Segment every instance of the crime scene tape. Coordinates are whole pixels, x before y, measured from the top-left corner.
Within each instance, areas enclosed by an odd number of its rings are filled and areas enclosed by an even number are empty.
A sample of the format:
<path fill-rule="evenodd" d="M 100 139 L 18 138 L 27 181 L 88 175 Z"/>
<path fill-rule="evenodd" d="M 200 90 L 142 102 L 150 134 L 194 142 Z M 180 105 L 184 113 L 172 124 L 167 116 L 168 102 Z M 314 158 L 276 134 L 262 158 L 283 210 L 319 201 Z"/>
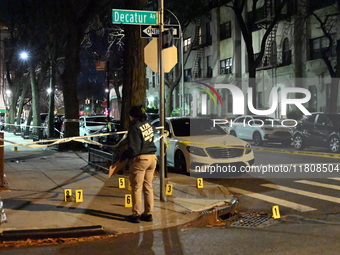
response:
<path fill-rule="evenodd" d="M 32 148 L 51 146 L 72 141 L 90 144 L 100 146 L 110 147 L 114 148 L 119 146 L 122 141 L 126 138 L 127 131 L 117 131 L 119 132 L 105 133 L 101 133 L 90 135 L 84 136 L 80 136 L 64 138 L 56 139 L 42 140 L 33 142 L 23 143 L 15 143 L 15 142 L 3 139 L 4 142 L 11 143 L 9 144 L 1 145 L 0 147 L 11 146 L 18 146 L 16 145 Z M 257 151 L 261 151 L 277 153 L 293 154 L 307 156 L 340 159 L 340 154 L 332 153 L 313 152 L 303 151 L 294 151 L 274 149 L 259 148 L 255 148 L 251 147 L 250 150 Z M 91 138 L 101 136 L 115 135 L 119 135 L 124 134 L 117 144 L 113 145 L 102 144 L 102 143 L 92 140 L 86 138 Z M 234 146 L 215 144 L 202 143 L 198 142 L 186 141 L 179 141 L 182 143 L 190 145 L 194 145 L 194 144 L 207 146 L 212 147 L 234 148 L 237 149 L 248 149 L 241 146 Z M 169 134 L 168 130 L 164 130 L 164 133 L 155 139 L 154 142 L 159 141 L 162 137 L 166 138 Z M 156 127 L 156 129 L 161 129 L 165 127 Z"/>
<path fill-rule="evenodd" d="M 46 147 L 68 142 L 73 141 L 95 145 L 101 146 L 112 147 L 114 148 L 119 146 L 122 141 L 126 138 L 127 131 L 119 131 L 117 132 L 96 134 L 84 136 L 80 136 L 64 138 L 56 139 L 43 140 L 32 142 L 22 143 L 18 143 L 8 140 L 4 139 L 0 139 L 10 144 L 8 144 L 0 145 L 0 147 L 13 146 L 22 146 L 32 148 Z M 108 145 L 92 140 L 91 140 L 85 138 L 89 138 L 101 136 L 116 135 L 121 135 L 119 134 L 124 134 L 124 135 L 117 144 L 113 145 Z M 168 131 L 164 130 L 164 134 L 155 139 L 154 142 L 156 142 L 162 138 L 160 137 L 166 137 L 170 134 L 169 133 Z M 155 129 L 161 129 L 164 127 L 158 127 Z"/>

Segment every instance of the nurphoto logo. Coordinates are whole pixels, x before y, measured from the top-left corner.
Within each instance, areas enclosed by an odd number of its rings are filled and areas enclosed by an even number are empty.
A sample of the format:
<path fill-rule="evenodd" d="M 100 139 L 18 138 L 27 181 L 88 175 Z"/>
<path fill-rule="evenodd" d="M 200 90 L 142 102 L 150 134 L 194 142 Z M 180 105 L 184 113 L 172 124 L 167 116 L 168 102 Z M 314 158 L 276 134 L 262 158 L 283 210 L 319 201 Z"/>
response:
<path fill-rule="evenodd" d="M 307 103 L 311 98 L 311 94 L 309 90 L 304 88 L 296 87 L 285 87 L 281 88 L 280 97 L 280 109 L 281 115 L 286 116 L 287 112 L 287 105 L 295 105 L 303 114 L 308 115 L 312 115 L 303 105 L 303 103 Z M 248 110 L 255 115 L 263 116 L 266 115 L 270 115 L 274 113 L 278 107 L 279 104 L 277 87 L 273 87 L 271 91 L 269 96 L 271 103 L 270 109 L 260 110 L 254 108 L 253 101 L 253 90 L 250 86 L 247 89 L 247 102 Z M 241 89 L 235 85 L 229 84 L 217 84 L 219 89 L 228 89 L 231 93 L 233 101 L 232 105 L 233 111 L 231 112 L 235 115 L 244 115 L 245 113 L 244 104 L 245 106 L 245 97 Z M 304 95 L 304 97 L 298 98 L 289 98 L 289 93 L 299 93 Z"/>

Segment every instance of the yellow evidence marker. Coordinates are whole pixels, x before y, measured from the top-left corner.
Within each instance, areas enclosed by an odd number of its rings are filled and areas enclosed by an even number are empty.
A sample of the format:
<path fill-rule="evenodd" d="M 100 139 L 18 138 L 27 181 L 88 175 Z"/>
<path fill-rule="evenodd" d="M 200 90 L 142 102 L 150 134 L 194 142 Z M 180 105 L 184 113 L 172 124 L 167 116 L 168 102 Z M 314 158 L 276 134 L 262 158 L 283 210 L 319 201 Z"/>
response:
<path fill-rule="evenodd" d="M 65 189 L 64 192 L 64 201 L 66 202 L 70 202 L 72 199 L 72 189 Z"/>
<path fill-rule="evenodd" d="M 132 189 L 131 182 L 129 180 L 128 189 L 130 192 Z"/>
<path fill-rule="evenodd" d="M 125 197 L 125 207 L 132 207 L 132 195 L 130 194 L 126 194 Z"/>
<path fill-rule="evenodd" d="M 119 188 L 122 189 L 120 188 L 125 188 L 125 178 L 119 178 L 118 180 Z"/>
<path fill-rule="evenodd" d="M 279 219 L 281 218 L 280 214 L 279 207 L 280 206 L 276 205 L 272 207 L 272 217 L 275 219 Z"/>
<path fill-rule="evenodd" d="M 166 184 L 166 195 L 172 195 L 173 189 L 173 184 Z"/>
<path fill-rule="evenodd" d="M 75 191 L 76 195 L 76 202 L 83 202 L 83 190 L 77 190 Z"/>
<path fill-rule="evenodd" d="M 197 188 L 203 188 L 204 186 L 203 182 L 203 178 L 197 178 L 196 184 Z"/>

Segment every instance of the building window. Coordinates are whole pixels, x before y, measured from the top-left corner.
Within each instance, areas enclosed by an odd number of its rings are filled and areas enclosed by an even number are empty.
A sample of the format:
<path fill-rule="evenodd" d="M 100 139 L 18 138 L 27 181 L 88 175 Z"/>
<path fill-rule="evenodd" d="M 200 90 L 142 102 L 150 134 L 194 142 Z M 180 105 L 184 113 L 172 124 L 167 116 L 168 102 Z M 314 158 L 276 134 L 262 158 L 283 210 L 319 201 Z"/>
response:
<path fill-rule="evenodd" d="M 158 76 L 158 74 L 157 76 L 155 72 L 152 72 L 152 87 L 155 88 L 156 87 L 156 83 L 158 83 L 158 78 L 157 80 Z"/>
<path fill-rule="evenodd" d="M 283 42 L 282 49 L 282 63 L 283 65 L 287 65 L 291 64 L 291 51 L 289 47 L 289 42 L 288 38 L 285 38 Z"/>
<path fill-rule="evenodd" d="M 220 63 L 220 74 L 228 74 L 232 73 L 232 58 L 226 58 L 228 59 L 221 60 Z"/>
<path fill-rule="evenodd" d="M 205 42 L 203 42 L 207 45 L 211 45 L 212 43 L 212 37 L 210 31 L 210 23 L 206 23 L 206 24 L 205 28 L 206 26 L 205 37 Z"/>
<path fill-rule="evenodd" d="M 191 45 L 191 38 L 188 38 L 184 40 L 184 52 L 188 52 L 189 49 Z"/>
<path fill-rule="evenodd" d="M 184 81 L 187 82 L 191 81 L 191 69 L 185 69 L 184 72 Z"/>
<path fill-rule="evenodd" d="M 202 45 L 202 27 L 199 27 L 198 30 L 198 35 L 197 33 L 198 37 L 198 39 L 197 37 L 198 41 L 197 39 L 198 45 Z"/>
<path fill-rule="evenodd" d="M 211 78 L 212 77 L 212 73 L 211 60 L 211 56 L 207 56 L 206 62 L 207 66 L 207 72 L 206 76 L 207 78 Z"/>
<path fill-rule="evenodd" d="M 317 89 L 315 85 L 311 85 L 313 86 L 309 86 L 309 90 L 311 94 L 311 99 L 309 101 L 308 107 L 309 111 L 316 111 L 317 109 Z"/>
<path fill-rule="evenodd" d="M 327 52 L 327 50 L 329 46 L 329 40 L 328 38 L 324 36 L 325 37 L 321 37 L 313 39 L 310 40 L 311 54 L 311 59 L 317 59 L 322 58 L 323 54 L 327 54 L 326 57 L 330 57 L 335 56 L 335 47 L 334 45 L 332 46 L 330 51 Z"/>
<path fill-rule="evenodd" d="M 224 40 L 225 39 L 231 38 L 231 23 L 230 21 L 220 25 L 220 40 Z"/>

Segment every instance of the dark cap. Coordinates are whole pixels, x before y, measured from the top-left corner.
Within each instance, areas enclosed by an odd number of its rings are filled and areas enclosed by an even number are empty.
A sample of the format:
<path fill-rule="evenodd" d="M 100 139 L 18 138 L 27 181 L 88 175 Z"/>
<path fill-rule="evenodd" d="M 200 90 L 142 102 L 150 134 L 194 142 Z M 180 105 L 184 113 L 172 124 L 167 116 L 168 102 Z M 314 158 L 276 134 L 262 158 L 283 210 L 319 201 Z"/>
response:
<path fill-rule="evenodd" d="M 138 119 L 144 119 L 146 116 L 145 112 L 146 112 L 144 108 L 143 109 L 142 105 L 137 105 L 139 106 L 134 106 L 130 109 L 129 114 L 131 116 Z"/>

